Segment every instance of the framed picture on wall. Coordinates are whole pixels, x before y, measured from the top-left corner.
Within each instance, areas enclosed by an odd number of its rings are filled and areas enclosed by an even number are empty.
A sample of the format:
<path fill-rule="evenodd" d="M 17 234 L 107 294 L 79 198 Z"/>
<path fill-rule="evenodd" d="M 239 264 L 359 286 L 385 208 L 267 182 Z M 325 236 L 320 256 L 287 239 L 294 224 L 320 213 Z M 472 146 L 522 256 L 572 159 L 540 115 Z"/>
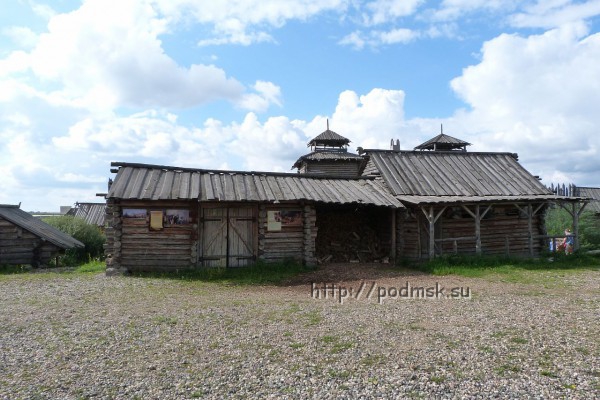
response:
<path fill-rule="evenodd" d="M 282 227 L 281 216 L 281 212 L 279 211 L 268 211 L 267 214 L 267 227 L 268 231 L 281 231 Z"/>
<path fill-rule="evenodd" d="M 147 216 L 147 210 L 145 209 L 140 209 L 126 208 L 124 209 L 123 210 L 123 218 L 141 218 L 145 219 Z"/>
<path fill-rule="evenodd" d="M 302 226 L 302 212 L 299 210 L 284 210 L 280 211 L 281 225 L 285 227 L 288 226 Z"/>
<path fill-rule="evenodd" d="M 159 211 L 150 211 L 150 229 L 153 230 L 162 230 L 163 228 L 163 211 L 161 210 Z"/>
<path fill-rule="evenodd" d="M 190 223 L 190 215 L 189 210 L 179 209 L 167 209 L 165 213 L 165 225 L 182 225 Z"/>

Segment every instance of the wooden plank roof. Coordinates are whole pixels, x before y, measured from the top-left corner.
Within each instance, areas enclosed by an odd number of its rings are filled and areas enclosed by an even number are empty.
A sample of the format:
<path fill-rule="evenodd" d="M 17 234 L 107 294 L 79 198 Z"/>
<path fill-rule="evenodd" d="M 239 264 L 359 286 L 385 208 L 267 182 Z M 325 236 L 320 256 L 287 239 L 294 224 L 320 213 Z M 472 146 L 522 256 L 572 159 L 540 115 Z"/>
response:
<path fill-rule="evenodd" d="M 1 217 L 41 238 L 63 249 L 70 249 L 76 247 L 84 247 L 84 244 L 75 239 L 70 236 L 26 212 L 20 209 L 18 205 L 0 205 L 0 217 Z"/>
<path fill-rule="evenodd" d="M 111 163 L 120 167 L 106 198 L 152 200 L 197 200 L 201 201 L 258 202 L 308 201 L 339 204 L 358 204 L 402 208 L 402 204 L 375 179 L 351 179 L 303 174 L 208 170 L 139 164 L 121 163 Z"/>
<path fill-rule="evenodd" d="M 413 196 L 414 200 L 420 199 L 424 201 L 430 197 L 437 197 L 483 199 L 493 200 L 545 198 L 558 199 L 541 182 L 518 163 L 516 154 L 508 153 L 446 152 L 402 151 L 365 150 L 370 158 L 364 173 L 374 176 L 379 175 L 393 194 L 404 201 Z"/>
<path fill-rule="evenodd" d="M 453 137 L 442 133 L 433 138 L 428 140 L 420 145 L 416 146 L 414 150 L 433 149 L 435 145 L 442 145 L 442 147 L 455 148 L 463 148 L 466 146 L 470 145 L 470 143 Z"/>
<path fill-rule="evenodd" d="M 106 206 L 105 203 L 78 203 L 66 213 L 68 215 L 72 215 L 76 217 L 84 219 L 88 224 L 99 226 L 104 226 L 105 216 L 105 210 Z"/>
<path fill-rule="evenodd" d="M 322 144 L 337 145 L 341 146 L 344 145 L 348 145 L 351 141 L 348 139 L 329 129 L 326 130 L 311 140 L 307 145 L 310 146 Z"/>
<path fill-rule="evenodd" d="M 365 158 L 363 156 L 345 151 L 325 151 L 321 150 L 319 151 L 315 151 L 300 157 L 294 164 L 292 168 L 300 168 L 303 161 L 339 161 L 337 160 L 349 161 L 364 162 Z"/>
<path fill-rule="evenodd" d="M 587 209 L 595 213 L 600 214 L 600 188 L 590 187 L 577 187 L 578 195 L 586 198 L 591 199 L 590 200 L 587 206 Z"/>

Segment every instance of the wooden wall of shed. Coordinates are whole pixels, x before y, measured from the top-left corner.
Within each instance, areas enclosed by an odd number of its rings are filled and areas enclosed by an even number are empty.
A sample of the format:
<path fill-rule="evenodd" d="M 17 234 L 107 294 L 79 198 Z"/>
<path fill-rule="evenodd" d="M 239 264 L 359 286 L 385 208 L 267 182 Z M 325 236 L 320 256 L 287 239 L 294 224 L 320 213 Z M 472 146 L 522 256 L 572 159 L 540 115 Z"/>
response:
<path fill-rule="evenodd" d="M 39 237 L 5 219 L 0 216 L 0 264 L 28 264 L 37 267 L 48 263 L 55 256 L 63 250 L 52 243 L 43 240 Z"/>
<path fill-rule="evenodd" d="M 130 271 L 173 271 L 193 267 L 196 263 L 198 219 L 196 202 L 179 201 L 165 202 L 123 201 L 118 204 L 111 200 L 107 202 L 107 241 L 105 247 L 105 252 L 107 256 L 107 266 L 119 269 L 126 269 Z M 155 211 L 171 209 L 189 210 L 190 223 L 179 225 L 165 225 L 161 230 L 151 230 L 149 216 L 145 218 L 123 218 L 123 209 L 144 209 L 148 211 Z"/>
<path fill-rule="evenodd" d="M 309 205 L 303 205 L 299 203 L 285 204 L 261 204 L 259 207 L 259 225 L 258 232 L 259 244 L 258 255 L 259 259 L 268 262 L 276 262 L 290 259 L 307 264 L 314 264 L 314 243 L 317 232 L 315 227 L 316 219 L 316 214 L 313 206 Z M 297 211 L 301 213 L 302 219 L 302 224 L 291 226 L 282 226 L 281 231 L 270 231 L 268 228 L 268 211 Z"/>
<path fill-rule="evenodd" d="M 529 256 L 529 246 L 528 218 L 512 204 L 494 206 L 492 210 L 481 220 L 481 236 L 482 254 L 491 255 Z M 435 224 L 436 254 L 453 254 L 455 250 L 453 240 L 438 241 L 442 239 L 472 237 L 474 239 L 456 240 L 456 250 L 458 254 L 476 254 L 475 229 L 475 219 L 458 208 L 448 208 Z M 428 258 L 428 246 L 429 224 L 421 210 L 415 207 L 403 212 L 399 212 L 397 218 L 397 257 L 412 259 Z M 545 235 L 544 212 L 539 212 L 532 218 L 533 238 L 533 253 L 538 256 L 545 247 L 544 240 L 535 238 L 536 235 Z"/>

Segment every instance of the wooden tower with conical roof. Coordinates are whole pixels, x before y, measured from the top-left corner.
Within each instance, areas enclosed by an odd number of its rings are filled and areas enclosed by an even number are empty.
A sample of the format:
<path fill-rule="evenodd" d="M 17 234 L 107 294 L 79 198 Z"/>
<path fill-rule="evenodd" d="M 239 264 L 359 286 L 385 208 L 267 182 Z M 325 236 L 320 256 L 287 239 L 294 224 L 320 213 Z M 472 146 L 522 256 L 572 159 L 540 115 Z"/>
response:
<path fill-rule="evenodd" d="M 327 120 L 327 129 L 309 142 L 307 146 L 311 148 L 311 152 L 299 158 L 295 163 L 292 168 L 297 168 L 299 173 L 325 175 L 329 176 L 353 178 L 358 177 L 367 160 L 363 156 L 348 152 L 348 147 L 350 140 L 329 129 L 329 123 Z"/>
<path fill-rule="evenodd" d="M 441 126 L 441 133 L 433 138 L 419 145 L 414 148 L 416 150 L 443 151 L 460 151 L 467 152 L 466 147 L 472 144 L 464 141 L 445 134 L 443 132 L 443 126 Z"/>

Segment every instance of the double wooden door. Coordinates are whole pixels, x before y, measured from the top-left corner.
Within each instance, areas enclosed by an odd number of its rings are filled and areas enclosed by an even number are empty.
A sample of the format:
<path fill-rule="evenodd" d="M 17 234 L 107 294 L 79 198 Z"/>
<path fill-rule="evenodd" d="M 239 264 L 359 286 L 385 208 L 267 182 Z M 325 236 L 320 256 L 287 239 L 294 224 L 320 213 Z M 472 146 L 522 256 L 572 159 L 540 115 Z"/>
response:
<path fill-rule="evenodd" d="M 201 245 L 200 260 L 201 265 L 207 267 L 241 267 L 251 264 L 255 261 L 257 252 L 256 233 L 257 229 L 256 218 L 257 211 L 255 206 L 226 206 L 224 207 L 208 207 L 202 208 L 200 230 Z"/>

